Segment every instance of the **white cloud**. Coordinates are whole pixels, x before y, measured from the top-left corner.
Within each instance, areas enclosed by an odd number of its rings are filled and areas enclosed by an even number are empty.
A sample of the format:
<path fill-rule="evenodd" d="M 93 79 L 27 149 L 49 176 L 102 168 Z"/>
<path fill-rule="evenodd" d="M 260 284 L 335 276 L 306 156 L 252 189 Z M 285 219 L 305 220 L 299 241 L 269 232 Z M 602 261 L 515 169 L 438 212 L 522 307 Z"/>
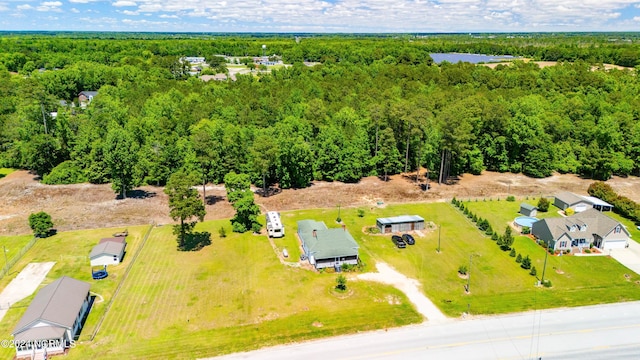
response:
<path fill-rule="evenodd" d="M 196 25 L 204 31 L 245 31 L 378 32 L 449 32 L 494 31 L 601 31 L 609 30 L 628 31 L 637 30 L 638 18 L 631 18 L 640 6 L 640 0 L 379 0 L 215 0 L 76 0 L 69 0 L 70 3 L 87 4 L 96 3 L 82 8 L 83 13 L 96 13 L 102 11 L 116 17 L 140 15 L 148 16 L 148 31 L 178 30 L 184 26 L 192 27 Z M 42 11 L 57 11 L 62 0 L 47 0 L 36 9 Z M 30 0 L 0 0 L 0 6 L 15 3 L 25 4 Z M 120 27 L 132 26 L 141 27 L 142 23 L 130 23 L 118 22 Z M 113 6 L 98 6 L 97 1 Z M 168 22 L 153 22 L 161 18 Z M 112 8 L 130 8 L 124 11 Z"/>
<path fill-rule="evenodd" d="M 7 11 L 11 10 L 10 9 L 9 6 L 5 3 L 0 3 L 0 12 Z"/>
<path fill-rule="evenodd" d="M 69 10 L 73 13 L 80 13 L 80 10 L 79 10 L 75 8 L 72 8 Z"/>
<path fill-rule="evenodd" d="M 119 7 L 130 7 L 137 6 L 137 3 L 133 1 L 123 0 L 119 0 L 112 3 L 112 6 Z"/>
<path fill-rule="evenodd" d="M 35 9 L 40 12 L 61 12 L 60 6 L 62 6 L 62 2 L 58 1 L 47 1 L 43 2 L 38 6 Z"/>
<path fill-rule="evenodd" d="M 18 5 L 16 8 L 19 10 L 30 10 L 34 8 L 31 5 L 27 4 L 21 4 L 23 5 Z"/>

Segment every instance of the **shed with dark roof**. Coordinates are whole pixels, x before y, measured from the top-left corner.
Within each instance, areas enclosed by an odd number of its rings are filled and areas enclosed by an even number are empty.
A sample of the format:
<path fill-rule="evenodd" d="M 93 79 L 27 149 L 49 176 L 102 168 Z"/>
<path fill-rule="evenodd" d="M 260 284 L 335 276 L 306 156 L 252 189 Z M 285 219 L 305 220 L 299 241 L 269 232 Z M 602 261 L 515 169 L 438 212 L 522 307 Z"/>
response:
<path fill-rule="evenodd" d="M 69 277 L 63 276 L 40 290 L 36 295 L 15 328 L 12 333 L 16 344 L 16 358 L 29 357 L 40 354 L 60 354 L 73 345 L 75 337 L 79 332 L 90 306 L 89 284 Z"/>

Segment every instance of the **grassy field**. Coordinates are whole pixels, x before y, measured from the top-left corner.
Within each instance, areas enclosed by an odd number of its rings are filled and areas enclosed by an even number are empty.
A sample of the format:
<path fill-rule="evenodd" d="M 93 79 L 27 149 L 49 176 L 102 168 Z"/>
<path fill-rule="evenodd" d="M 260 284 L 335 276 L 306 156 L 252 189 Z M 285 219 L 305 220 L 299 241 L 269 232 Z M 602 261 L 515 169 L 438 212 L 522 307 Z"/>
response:
<path fill-rule="evenodd" d="M 403 294 L 391 287 L 367 282 L 349 281 L 348 286 L 352 294 L 342 300 L 331 292 L 335 284 L 336 274 L 319 274 L 306 270 L 281 265 L 265 236 L 228 233 L 227 238 L 219 238 L 217 230 L 225 221 L 213 221 L 198 225 L 197 231 L 208 231 L 212 233 L 212 244 L 199 251 L 191 252 L 176 252 L 176 242 L 169 226 L 155 228 L 107 315 L 97 336 L 92 342 L 88 341 L 88 332 L 84 332 L 80 339 L 82 345 L 71 352 L 69 358 L 119 358 L 189 358 L 214 355 L 307 339 L 403 325 L 423 321 Z"/>
<path fill-rule="evenodd" d="M 133 258 L 131 255 L 136 251 L 144 234 L 149 226 L 128 227 L 129 235 L 127 239 L 128 243 L 123 263 L 117 266 L 109 267 L 109 277 L 103 280 L 97 281 L 91 279 L 91 268 L 89 262 L 89 254 L 92 248 L 101 238 L 108 237 L 113 233 L 123 229 L 105 229 L 64 232 L 48 238 L 40 239 L 16 264 L 12 269 L 10 275 L 0 280 L 0 286 L 5 287 L 30 262 L 47 262 L 52 261 L 56 263 L 45 279 L 42 285 L 50 283 L 64 275 L 91 283 L 91 292 L 102 297 L 105 301 L 97 297 L 83 330 L 83 336 L 90 335 L 94 330 L 98 320 L 104 313 L 106 303 L 112 296 L 124 273 L 126 268 Z M 12 306 L 0 324 L 1 339 L 10 339 L 12 331 L 20 318 L 35 295 L 35 294 Z M 9 358 L 16 353 L 9 348 L 0 348 L 0 358 Z M 26 235 L 12 238 L 2 237 L 0 241 L 14 242 L 23 241 Z"/>
<path fill-rule="evenodd" d="M 369 282 L 349 280 L 350 294 L 343 298 L 333 293 L 336 275 L 331 273 L 317 273 L 281 264 L 265 235 L 233 234 L 226 220 L 201 223 L 195 230 L 212 233 L 212 244 L 199 251 L 179 252 L 170 226 L 156 227 L 139 253 L 108 312 L 106 306 L 123 278 L 125 269 L 149 227 L 131 228 L 129 251 L 122 266 L 114 267 L 107 280 L 91 281 L 87 255 L 99 238 L 109 236 L 115 229 L 69 232 L 38 242 L 14 268 L 20 269 L 32 261 L 58 261 L 45 282 L 66 274 L 92 283 L 92 291 L 101 295 L 105 301 L 95 303 L 79 341 L 79 346 L 68 354 L 69 359 L 188 358 L 209 356 L 308 339 L 416 323 L 422 320 L 403 294 L 391 287 Z M 413 204 L 364 208 L 364 217 L 358 217 L 357 208 L 342 208 L 340 217 L 358 243 L 364 271 L 374 271 L 375 261 L 385 261 L 409 277 L 418 279 L 428 297 L 446 314 L 455 317 L 468 310 L 475 314 L 503 313 L 523 310 L 605 303 L 640 299 L 639 277 L 608 257 L 549 256 L 545 278 L 553 282 L 553 288 L 534 287 L 535 277 L 531 276 L 458 210 L 448 203 Z M 375 225 L 376 218 L 403 214 L 420 214 L 431 226 L 416 238 L 416 245 L 401 250 L 394 247 L 388 235 L 371 235 L 364 230 Z M 305 219 L 324 220 L 328 227 L 337 227 L 338 208 L 282 212 L 282 220 L 286 228 L 286 237 L 273 240 L 278 253 L 285 247 L 291 256 L 284 261 L 293 262 L 301 255 L 296 236 L 296 221 Z M 482 201 L 468 203 L 474 212 L 490 221 L 500 232 L 517 214 L 520 202 Z M 546 252 L 527 237 L 519 236 L 513 245 L 521 255 L 529 255 L 541 276 Z M 6 339 L 25 309 L 12 308 L 0 325 Z M 460 265 L 469 265 L 471 255 L 470 280 L 460 278 L 456 272 Z M 95 338 L 91 340 L 100 318 L 107 313 Z M 222 225 L 227 228 L 227 237 L 220 239 L 218 231 Z M 11 349 L 1 349 L 0 356 L 11 357 Z M 469 295 L 463 290 L 468 281 L 471 291 Z M 32 298 L 23 301 L 21 306 L 27 306 Z M 439 238 L 441 251 L 437 252 Z"/>

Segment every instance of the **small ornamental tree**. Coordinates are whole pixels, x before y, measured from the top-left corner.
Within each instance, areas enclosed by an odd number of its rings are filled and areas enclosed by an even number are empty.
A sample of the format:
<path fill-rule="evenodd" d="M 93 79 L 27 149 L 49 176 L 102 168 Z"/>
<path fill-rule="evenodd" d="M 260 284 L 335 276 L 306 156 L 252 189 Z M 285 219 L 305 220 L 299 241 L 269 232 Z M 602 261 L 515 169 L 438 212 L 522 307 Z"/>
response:
<path fill-rule="evenodd" d="M 30 214 L 28 219 L 30 228 L 34 231 L 34 236 L 40 238 L 47 237 L 50 233 L 53 227 L 53 223 L 50 215 L 42 211 L 41 212 L 35 213 Z"/>
<path fill-rule="evenodd" d="M 460 267 L 459 265 L 458 271 L 460 274 L 465 275 L 467 274 L 468 270 L 467 266 L 465 265 L 461 265 Z"/>
<path fill-rule="evenodd" d="M 522 258 L 521 254 L 517 254 L 516 260 L 514 260 L 518 263 L 522 263 L 523 258 Z"/>
<path fill-rule="evenodd" d="M 335 289 L 341 292 L 342 292 L 346 291 L 347 287 L 347 280 L 345 276 L 343 275 L 339 275 L 336 279 L 336 284 Z"/>
<path fill-rule="evenodd" d="M 533 266 L 530 271 L 529 273 L 531 276 L 535 276 L 537 275 L 537 271 L 535 267 L 536 266 Z"/>
<path fill-rule="evenodd" d="M 512 248 L 510 254 L 509 253 L 510 257 L 516 257 L 516 252 L 515 248 Z"/>
<path fill-rule="evenodd" d="M 549 210 L 550 202 L 547 198 L 541 197 L 538 202 L 537 207 L 540 212 L 546 212 Z"/>
<path fill-rule="evenodd" d="M 523 269 L 527 269 L 527 270 L 531 268 L 531 260 L 527 254 L 522 260 L 521 266 Z"/>

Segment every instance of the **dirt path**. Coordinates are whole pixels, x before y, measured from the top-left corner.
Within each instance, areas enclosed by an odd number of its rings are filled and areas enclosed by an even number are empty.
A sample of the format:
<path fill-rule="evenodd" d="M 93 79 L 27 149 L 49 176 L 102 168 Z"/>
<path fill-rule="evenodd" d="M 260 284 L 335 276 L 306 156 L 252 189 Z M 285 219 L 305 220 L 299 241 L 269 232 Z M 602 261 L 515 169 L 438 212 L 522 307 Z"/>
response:
<path fill-rule="evenodd" d="M 0 321 L 2 320 L 11 305 L 31 295 L 38 287 L 55 264 L 55 262 L 47 262 L 45 263 L 29 263 L 7 286 L 0 294 Z"/>
<path fill-rule="evenodd" d="M 131 197 L 124 200 L 116 200 L 115 195 L 109 184 L 44 185 L 35 180 L 33 175 L 25 171 L 16 171 L 0 180 L 0 235 L 29 234 L 28 219 L 30 213 L 44 211 L 50 214 L 58 231 L 126 226 L 151 223 L 164 224 L 173 222 L 169 215 L 168 201 L 162 187 L 144 186 L 135 189 Z M 486 172 L 478 176 L 465 174 L 450 185 L 440 185 L 432 182 L 429 191 L 422 191 L 415 181 L 415 174 L 391 176 L 389 181 L 383 181 L 376 177 L 368 177 L 355 184 L 348 184 L 333 182 L 313 182 L 310 187 L 303 189 L 288 189 L 267 198 L 256 196 L 256 201 L 263 210 L 274 210 L 281 211 L 312 208 L 335 208 L 339 203 L 344 207 L 375 207 L 379 201 L 385 204 L 393 203 L 425 201 L 448 201 L 454 196 L 459 198 L 480 197 L 532 196 L 551 195 L 560 191 L 571 191 L 586 195 L 587 188 L 594 181 L 573 175 L 559 174 L 543 179 L 533 179 L 520 174 Z M 208 185 L 207 190 L 206 220 L 229 218 L 235 213 L 226 199 L 225 187 L 218 185 Z M 640 177 L 621 178 L 615 177 L 607 182 L 620 194 L 640 202 Z"/>
<path fill-rule="evenodd" d="M 400 273 L 384 262 L 379 262 L 375 264 L 378 272 L 374 273 L 366 273 L 358 275 L 356 279 L 380 282 L 386 284 L 392 285 L 404 293 L 408 298 L 416 307 L 417 311 L 427 318 L 430 323 L 441 323 L 449 320 L 420 290 L 421 286 L 417 280 L 411 279 Z"/>

